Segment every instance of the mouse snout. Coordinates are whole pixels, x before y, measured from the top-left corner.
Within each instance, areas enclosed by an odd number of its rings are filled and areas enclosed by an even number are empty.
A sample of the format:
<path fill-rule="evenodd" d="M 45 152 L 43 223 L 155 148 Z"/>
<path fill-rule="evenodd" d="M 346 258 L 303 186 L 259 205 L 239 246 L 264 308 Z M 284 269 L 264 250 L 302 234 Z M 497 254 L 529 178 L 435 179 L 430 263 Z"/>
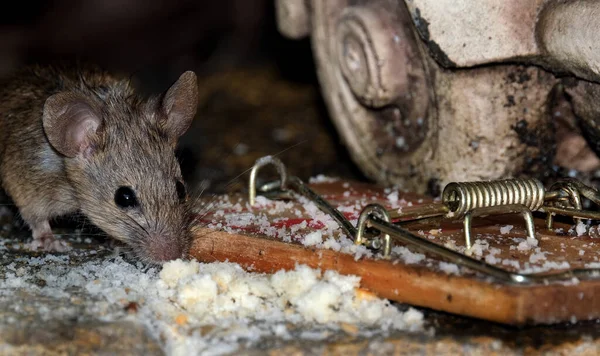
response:
<path fill-rule="evenodd" d="M 152 236 L 147 246 L 147 249 L 150 259 L 156 262 L 165 262 L 181 258 L 187 258 L 188 251 L 186 246 L 182 244 L 176 239 L 170 236 L 156 235 L 157 236 Z"/>

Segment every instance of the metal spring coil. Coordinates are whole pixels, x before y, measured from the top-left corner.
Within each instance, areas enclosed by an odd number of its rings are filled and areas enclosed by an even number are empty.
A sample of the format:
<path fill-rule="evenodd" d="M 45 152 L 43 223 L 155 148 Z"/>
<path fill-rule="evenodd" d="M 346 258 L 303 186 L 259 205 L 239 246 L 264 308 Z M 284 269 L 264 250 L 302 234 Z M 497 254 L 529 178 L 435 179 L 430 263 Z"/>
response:
<path fill-rule="evenodd" d="M 461 182 L 449 183 L 444 189 L 442 196 L 442 201 L 448 207 L 455 217 L 461 217 L 474 209 L 486 207 L 520 204 L 526 207 L 533 211 L 537 210 L 543 205 L 544 201 L 545 189 L 542 183 L 537 179 L 530 178 L 526 179 L 514 179 L 474 182 Z"/>

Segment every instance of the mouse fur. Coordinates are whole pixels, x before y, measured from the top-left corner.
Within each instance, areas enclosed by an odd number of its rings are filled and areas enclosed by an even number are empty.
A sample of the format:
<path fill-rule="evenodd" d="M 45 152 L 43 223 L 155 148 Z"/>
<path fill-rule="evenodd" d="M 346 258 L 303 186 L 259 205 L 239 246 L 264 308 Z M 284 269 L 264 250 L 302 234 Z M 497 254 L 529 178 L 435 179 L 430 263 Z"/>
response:
<path fill-rule="evenodd" d="M 0 90 L 0 179 L 3 187 L 19 209 L 20 214 L 31 230 L 35 241 L 49 249 L 56 243 L 49 222 L 55 217 L 80 211 L 93 223 L 112 237 L 127 244 L 140 259 L 151 262 L 160 262 L 187 256 L 190 244 L 190 215 L 185 187 L 174 151 L 179 137 L 188 129 L 196 113 L 198 98 L 197 78 L 193 72 L 185 72 L 164 94 L 146 99 L 138 95 L 127 78 L 117 77 L 95 67 L 34 66 L 23 69 L 2 83 Z"/>

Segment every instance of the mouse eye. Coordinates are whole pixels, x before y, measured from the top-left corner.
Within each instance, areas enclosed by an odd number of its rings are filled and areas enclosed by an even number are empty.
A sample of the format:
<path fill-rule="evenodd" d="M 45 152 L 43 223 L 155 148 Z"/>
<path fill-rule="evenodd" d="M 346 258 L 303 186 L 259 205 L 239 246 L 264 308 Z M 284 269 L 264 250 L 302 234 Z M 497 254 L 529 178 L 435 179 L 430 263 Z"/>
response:
<path fill-rule="evenodd" d="M 180 201 L 184 201 L 187 197 L 187 194 L 185 186 L 181 181 L 177 181 L 176 184 L 176 190 L 178 198 Z"/>
<path fill-rule="evenodd" d="M 123 186 L 118 188 L 115 194 L 115 198 L 114 199 L 117 206 L 121 208 L 129 208 L 133 207 L 138 206 L 138 202 L 136 196 L 134 192 L 130 187 Z"/>

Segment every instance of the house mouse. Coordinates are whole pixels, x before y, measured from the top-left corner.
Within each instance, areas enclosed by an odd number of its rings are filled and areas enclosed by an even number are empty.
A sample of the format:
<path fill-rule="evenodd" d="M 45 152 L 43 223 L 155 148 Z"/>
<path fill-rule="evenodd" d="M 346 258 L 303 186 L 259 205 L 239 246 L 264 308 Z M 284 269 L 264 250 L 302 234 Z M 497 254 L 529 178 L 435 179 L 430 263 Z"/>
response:
<path fill-rule="evenodd" d="M 140 260 L 156 263 L 186 257 L 190 243 L 190 218 L 186 188 L 174 150 L 179 138 L 189 127 L 197 110 L 198 92 L 196 75 L 190 71 L 186 72 L 162 95 L 145 99 L 138 95 L 128 80 L 115 76 L 95 67 L 33 66 L 17 72 L 0 86 L 0 178 L 2 186 L 17 206 L 23 219 L 32 231 L 35 245 L 54 250 L 61 246 L 53 235 L 49 222 L 52 218 L 79 211 L 94 224 L 112 237 L 125 243 Z"/>

